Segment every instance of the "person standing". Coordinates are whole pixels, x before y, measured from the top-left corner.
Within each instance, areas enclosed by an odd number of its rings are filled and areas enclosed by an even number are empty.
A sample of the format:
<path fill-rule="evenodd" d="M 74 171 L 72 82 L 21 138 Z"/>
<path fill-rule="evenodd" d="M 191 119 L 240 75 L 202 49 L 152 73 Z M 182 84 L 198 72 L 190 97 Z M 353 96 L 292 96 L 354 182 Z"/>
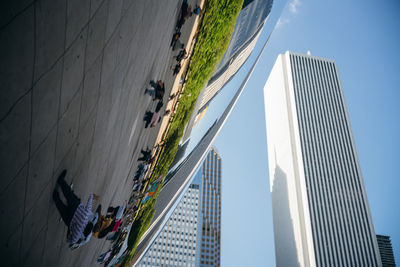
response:
<path fill-rule="evenodd" d="M 63 170 L 57 180 L 57 183 L 53 193 L 53 199 L 62 219 L 68 228 L 67 237 L 67 242 L 70 246 L 70 248 L 77 248 L 87 243 L 91 237 L 93 228 L 97 221 L 98 217 L 98 213 L 94 214 L 92 212 L 92 203 L 93 199 L 98 199 L 98 195 L 90 194 L 86 207 L 74 193 L 71 188 L 64 179 L 67 173 L 67 170 Z M 61 190 L 67 202 L 67 205 L 60 199 L 58 187 L 61 187 Z"/>

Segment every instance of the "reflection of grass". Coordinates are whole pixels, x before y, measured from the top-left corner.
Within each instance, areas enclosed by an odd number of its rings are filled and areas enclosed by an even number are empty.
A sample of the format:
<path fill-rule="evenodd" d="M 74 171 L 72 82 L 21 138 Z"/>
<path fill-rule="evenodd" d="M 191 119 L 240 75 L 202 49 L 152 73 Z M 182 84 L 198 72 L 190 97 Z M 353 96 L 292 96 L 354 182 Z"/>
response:
<path fill-rule="evenodd" d="M 157 179 L 160 175 L 165 176 L 168 171 L 177 151 L 180 140 L 183 135 L 183 131 L 193 111 L 196 100 L 200 92 L 211 76 L 217 64 L 221 59 L 229 43 L 237 16 L 241 9 L 244 0 L 206 0 L 205 12 L 201 27 L 198 34 L 198 38 L 192 55 L 187 77 L 187 82 L 165 140 L 165 146 L 155 167 L 151 177 L 151 181 Z M 154 214 L 153 210 L 158 192 L 157 195 L 143 207 L 141 213 L 136 219 L 129 237 L 129 249 L 132 249 L 126 262 L 133 257 L 134 251 L 140 238 L 148 227 Z"/>
<path fill-rule="evenodd" d="M 187 82 L 171 125 L 166 137 L 166 146 L 162 153 L 159 161 L 155 168 L 152 178 L 155 179 L 162 175 L 166 174 L 174 158 L 177 151 L 180 139 L 182 138 L 184 127 L 187 123 L 193 111 L 196 100 L 200 92 L 211 76 L 217 64 L 221 59 L 228 45 L 234 26 L 236 18 L 242 6 L 243 0 L 209 0 L 206 4 L 205 12 L 201 28 L 198 35 L 198 39 L 191 60 L 187 78 Z"/>
<path fill-rule="evenodd" d="M 137 219 L 133 222 L 132 229 L 128 238 L 128 247 L 132 249 L 132 251 L 136 251 L 135 250 L 141 237 L 150 225 L 151 222 L 154 215 L 155 211 L 153 207 L 155 203 L 155 199 L 154 199 L 147 201 L 149 202 L 147 207 L 141 210 L 138 215 Z"/>

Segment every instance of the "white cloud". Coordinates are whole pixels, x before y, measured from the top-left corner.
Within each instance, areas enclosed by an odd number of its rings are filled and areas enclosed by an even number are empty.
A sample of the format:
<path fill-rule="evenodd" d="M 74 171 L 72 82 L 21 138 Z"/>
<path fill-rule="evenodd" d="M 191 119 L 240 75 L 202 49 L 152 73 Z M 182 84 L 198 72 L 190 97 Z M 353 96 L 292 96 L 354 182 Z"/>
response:
<path fill-rule="evenodd" d="M 289 9 L 291 13 L 296 13 L 298 12 L 298 8 L 301 4 L 300 0 L 293 0 L 293 1 L 289 3 Z"/>
<path fill-rule="evenodd" d="M 294 14 L 298 13 L 299 10 L 298 9 L 301 4 L 302 4 L 300 0 L 292 0 L 289 4 L 289 10 L 290 14 L 286 14 L 286 18 L 284 17 L 280 17 L 277 22 L 276 27 L 277 29 L 282 27 L 286 24 L 288 24 L 291 22 L 291 18 L 295 15 Z"/>
<path fill-rule="evenodd" d="M 279 28 L 286 24 L 287 24 L 291 21 L 289 19 L 285 18 L 279 18 L 276 25 L 276 28 Z"/>

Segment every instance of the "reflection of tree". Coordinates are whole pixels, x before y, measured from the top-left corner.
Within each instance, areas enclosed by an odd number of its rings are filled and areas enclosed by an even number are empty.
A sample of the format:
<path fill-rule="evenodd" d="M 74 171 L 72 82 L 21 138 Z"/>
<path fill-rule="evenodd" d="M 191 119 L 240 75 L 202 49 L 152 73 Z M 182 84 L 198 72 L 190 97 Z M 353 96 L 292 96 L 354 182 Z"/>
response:
<path fill-rule="evenodd" d="M 287 176 L 279 166 L 275 166 L 275 170 L 272 193 L 271 192 L 272 201 L 275 244 L 276 262 L 276 266 L 289 267 L 296 266 L 300 266 L 297 260 L 297 255 L 295 241 L 292 218 L 291 219 L 289 204 L 289 199 L 287 183 Z"/>

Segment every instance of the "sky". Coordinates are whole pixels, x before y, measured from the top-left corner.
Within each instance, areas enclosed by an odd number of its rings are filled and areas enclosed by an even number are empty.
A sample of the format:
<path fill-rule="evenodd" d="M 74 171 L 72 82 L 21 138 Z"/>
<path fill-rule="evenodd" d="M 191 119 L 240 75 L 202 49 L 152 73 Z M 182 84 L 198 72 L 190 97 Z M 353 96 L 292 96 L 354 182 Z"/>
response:
<path fill-rule="evenodd" d="M 339 70 L 362 171 L 376 233 L 388 235 L 392 237 L 396 262 L 400 264 L 400 193 L 400 177 L 399 173 L 400 159 L 400 94 L 399 90 L 400 78 L 400 3 L 396 1 L 345 1 L 289 0 L 274 31 L 271 36 L 262 57 L 241 97 L 214 144 L 222 159 L 222 266 L 275 266 L 271 200 L 269 189 L 268 164 L 263 88 L 277 56 L 287 50 L 305 54 L 309 50 L 312 55 L 335 60 Z M 263 31 L 252 56 L 226 88 L 218 95 L 210 106 L 205 117 L 194 130 L 194 134 L 204 132 L 233 95 L 267 37 L 267 31 Z"/>

